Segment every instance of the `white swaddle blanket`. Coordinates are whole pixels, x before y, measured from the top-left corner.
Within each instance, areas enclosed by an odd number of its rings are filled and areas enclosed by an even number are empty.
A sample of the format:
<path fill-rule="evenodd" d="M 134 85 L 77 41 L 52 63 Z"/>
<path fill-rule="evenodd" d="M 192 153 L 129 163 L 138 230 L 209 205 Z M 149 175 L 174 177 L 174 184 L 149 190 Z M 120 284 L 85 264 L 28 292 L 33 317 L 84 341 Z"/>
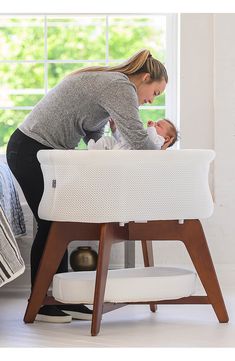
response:
<path fill-rule="evenodd" d="M 88 150 L 116 150 L 120 149 L 125 150 L 130 150 L 131 148 L 130 146 L 121 135 L 117 129 L 113 134 L 112 136 L 102 136 L 96 143 L 92 138 L 88 143 Z M 147 131 L 149 137 L 155 145 L 157 145 L 159 150 L 160 150 L 165 141 L 164 137 L 158 135 L 155 127 L 149 127 L 148 126 Z"/>

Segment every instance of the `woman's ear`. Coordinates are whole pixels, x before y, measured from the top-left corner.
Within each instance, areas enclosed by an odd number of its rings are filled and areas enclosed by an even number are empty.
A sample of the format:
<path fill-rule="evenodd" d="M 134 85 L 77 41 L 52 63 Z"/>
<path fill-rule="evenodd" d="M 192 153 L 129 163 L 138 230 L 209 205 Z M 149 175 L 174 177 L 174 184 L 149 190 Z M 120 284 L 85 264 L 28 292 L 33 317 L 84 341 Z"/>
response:
<path fill-rule="evenodd" d="M 144 82 L 148 83 L 150 80 L 150 74 L 148 73 L 143 73 L 142 82 Z"/>

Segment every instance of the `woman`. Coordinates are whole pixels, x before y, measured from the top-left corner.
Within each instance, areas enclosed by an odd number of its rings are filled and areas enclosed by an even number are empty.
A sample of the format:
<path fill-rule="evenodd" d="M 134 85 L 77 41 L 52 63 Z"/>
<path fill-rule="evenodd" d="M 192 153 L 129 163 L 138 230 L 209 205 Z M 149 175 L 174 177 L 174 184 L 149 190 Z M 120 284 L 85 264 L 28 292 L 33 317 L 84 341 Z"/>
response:
<path fill-rule="evenodd" d="M 36 156 L 39 149 L 74 149 L 82 137 L 86 143 L 91 139 L 97 140 L 103 135 L 104 127 L 110 117 L 114 120 L 117 127 L 122 136 L 130 145 L 131 149 L 156 149 L 155 145 L 149 138 L 140 119 L 138 109 L 139 105 L 146 103 L 152 103 L 154 97 L 160 95 L 165 89 L 168 79 L 166 69 L 158 60 L 154 59 L 148 50 L 141 50 L 126 62 L 116 67 L 94 67 L 78 70 L 68 76 L 54 88 L 38 103 L 20 126 L 12 135 L 8 144 L 7 153 L 7 160 L 10 168 L 20 185 L 37 222 L 38 227 L 31 251 L 31 281 L 33 286 L 36 274 L 50 227 L 51 222 L 39 219 L 37 212 L 39 203 L 43 193 L 43 178 L 40 166 Z M 79 318 L 91 319 L 92 311 L 82 305 L 46 306 L 41 308 L 36 318 L 37 320 L 51 322 L 71 322 L 71 313 L 74 318 Z M 58 272 L 68 272 L 67 251 L 58 269 Z"/>

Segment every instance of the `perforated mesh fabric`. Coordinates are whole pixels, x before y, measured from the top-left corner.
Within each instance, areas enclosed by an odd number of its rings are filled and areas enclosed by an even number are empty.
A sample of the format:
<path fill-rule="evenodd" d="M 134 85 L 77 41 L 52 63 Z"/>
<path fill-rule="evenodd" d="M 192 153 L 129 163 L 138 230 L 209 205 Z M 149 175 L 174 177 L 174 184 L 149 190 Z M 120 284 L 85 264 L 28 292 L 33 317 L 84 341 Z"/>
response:
<path fill-rule="evenodd" d="M 39 150 L 38 157 L 42 168 L 44 179 L 44 192 L 39 208 L 39 217 L 48 220 L 97 223 L 110 222 L 122 222 L 152 220 L 193 219 L 209 217 L 213 211 L 213 203 L 208 183 L 208 175 L 210 162 L 214 159 L 215 153 L 211 150 L 191 150 L 147 151 L 123 150 L 98 151 L 56 150 Z"/>

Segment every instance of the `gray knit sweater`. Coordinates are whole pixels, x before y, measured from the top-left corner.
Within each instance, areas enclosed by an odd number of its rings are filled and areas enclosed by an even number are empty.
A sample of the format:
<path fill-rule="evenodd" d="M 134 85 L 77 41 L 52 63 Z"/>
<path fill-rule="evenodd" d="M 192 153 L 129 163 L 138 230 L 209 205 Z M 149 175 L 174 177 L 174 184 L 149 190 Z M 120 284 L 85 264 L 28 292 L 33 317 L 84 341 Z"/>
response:
<path fill-rule="evenodd" d="M 68 76 L 48 93 L 34 108 L 19 127 L 22 132 L 28 136 L 45 145 L 57 149 L 74 149 L 82 137 L 86 143 L 92 138 L 96 141 L 103 135 L 104 127 L 110 117 L 114 120 L 122 136 L 132 149 L 157 149 L 156 146 L 149 138 L 146 131 L 143 126 L 139 116 L 137 94 L 135 85 L 130 81 L 126 75 L 118 72 L 85 72 L 78 75 Z"/>

